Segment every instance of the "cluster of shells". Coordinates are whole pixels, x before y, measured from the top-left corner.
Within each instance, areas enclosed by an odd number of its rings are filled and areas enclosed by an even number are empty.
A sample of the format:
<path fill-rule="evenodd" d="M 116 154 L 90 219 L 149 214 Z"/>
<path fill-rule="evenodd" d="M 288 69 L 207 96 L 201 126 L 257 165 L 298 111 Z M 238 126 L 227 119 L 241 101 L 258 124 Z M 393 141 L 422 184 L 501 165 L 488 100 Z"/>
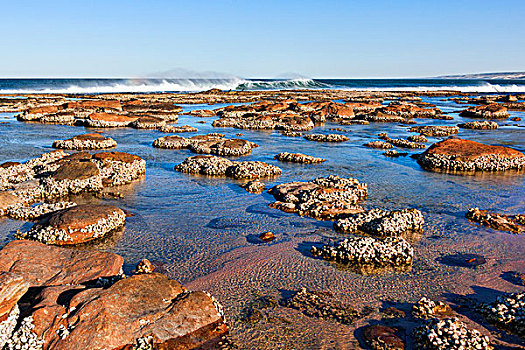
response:
<path fill-rule="evenodd" d="M 495 122 L 491 121 L 475 121 L 471 122 L 468 122 L 460 124 L 458 124 L 458 127 L 466 129 L 485 130 L 489 130 L 496 129 L 500 126 Z"/>
<path fill-rule="evenodd" d="M 504 329 L 521 337 L 525 337 L 525 292 L 517 293 L 499 296 L 493 303 L 485 304 L 482 308 L 482 313 L 488 321 Z"/>
<path fill-rule="evenodd" d="M 434 318 L 427 321 L 419 327 L 415 328 L 413 332 L 415 343 L 418 349 L 433 350 L 488 350 L 492 349 L 489 338 L 483 335 L 478 331 L 467 327 L 464 323 L 454 318 L 449 318 L 441 320 Z"/>
<path fill-rule="evenodd" d="M 259 147 L 258 145 L 252 142 L 240 139 L 225 139 L 223 134 L 212 133 L 205 135 L 199 135 L 188 138 L 186 138 L 176 135 L 167 136 L 156 139 L 153 143 L 153 146 L 157 148 L 174 149 L 188 149 L 195 153 L 214 154 L 224 156 L 240 156 L 249 154 L 253 148 Z"/>
<path fill-rule="evenodd" d="M 22 319 L 18 328 L 9 338 L 6 343 L 3 349 L 8 350 L 43 350 L 44 340 L 39 338 L 32 330 L 34 329 L 33 318 L 31 315 Z"/>
<path fill-rule="evenodd" d="M 304 136 L 305 140 L 320 142 L 342 142 L 350 140 L 347 136 L 338 134 L 308 134 Z"/>
<path fill-rule="evenodd" d="M 281 152 L 274 157 L 275 159 L 280 161 L 287 162 L 299 163 L 308 164 L 321 163 L 326 161 L 326 159 L 314 157 L 309 155 L 298 153 Z"/>
<path fill-rule="evenodd" d="M 525 167 L 525 157 L 507 157 L 494 154 L 480 156 L 473 159 L 461 159 L 454 155 L 434 154 L 427 154 L 423 153 L 418 159 L 419 164 L 426 168 L 435 169 L 445 169 L 455 171 L 501 171 L 515 169 L 519 170 Z"/>
<path fill-rule="evenodd" d="M 334 246 L 326 245 L 320 248 L 312 247 L 311 252 L 313 256 L 317 256 L 329 261 L 333 261 L 347 265 L 371 265 L 377 267 L 398 267 L 411 265 L 413 257 L 413 249 L 407 241 L 400 237 L 388 237 L 384 239 L 378 239 L 371 237 L 354 237 L 347 238 L 339 242 Z"/>
<path fill-rule="evenodd" d="M 452 311 L 448 305 L 440 301 L 435 301 L 431 300 L 426 297 L 422 297 L 418 302 L 413 305 L 412 310 L 412 315 L 416 318 L 424 319 L 428 319 L 435 318 L 439 316 L 452 313 Z"/>
<path fill-rule="evenodd" d="M 11 336 L 16 327 L 18 318 L 20 314 L 19 306 L 16 303 L 15 305 L 9 314 L 6 319 L 0 322 L 0 349 L 4 349 L 4 346 L 8 340 Z"/>
<path fill-rule="evenodd" d="M 8 208 L 7 216 L 13 219 L 18 220 L 33 221 L 44 215 L 55 211 L 64 209 L 72 207 L 78 205 L 73 202 L 57 202 L 55 203 L 40 203 L 36 205 L 32 206 L 28 206 L 18 205 Z"/>
<path fill-rule="evenodd" d="M 48 244 L 56 244 L 62 242 L 71 242 L 73 241 L 70 234 L 76 231 L 87 234 L 94 239 L 101 237 L 125 225 L 125 215 L 123 211 L 119 210 L 107 214 L 106 217 L 102 217 L 96 222 L 79 229 L 73 229 L 69 227 L 66 229 L 58 229 L 53 226 L 36 224 L 27 232 L 17 232 L 17 238 L 24 239 L 31 239 Z"/>
<path fill-rule="evenodd" d="M 335 221 L 334 225 L 334 229 L 339 232 L 346 233 L 366 233 L 372 235 L 381 237 L 390 236 L 396 236 L 404 232 L 411 231 L 421 231 L 424 223 L 424 218 L 420 211 L 416 209 L 405 209 L 397 211 L 388 211 L 376 208 L 362 213 L 347 215 Z"/>
<path fill-rule="evenodd" d="M 231 161 L 225 158 L 214 156 L 193 156 L 185 159 L 182 163 L 175 166 L 175 170 L 185 173 L 215 176 L 225 176 L 237 179 L 248 179 L 270 177 L 281 175 L 282 171 L 280 168 L 260 161 Z"/>

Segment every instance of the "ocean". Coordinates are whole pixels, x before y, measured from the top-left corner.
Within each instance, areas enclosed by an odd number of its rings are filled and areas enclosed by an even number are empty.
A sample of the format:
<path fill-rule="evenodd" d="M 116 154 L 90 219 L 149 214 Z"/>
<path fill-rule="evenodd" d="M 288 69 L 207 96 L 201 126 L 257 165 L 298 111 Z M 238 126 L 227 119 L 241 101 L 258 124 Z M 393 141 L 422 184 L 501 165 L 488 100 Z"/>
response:
<path fill-rule="evenodd" d="M 133 78 L 131 79 L 0 79 L 0 94 L 47 93 L 125 93 L 168 92 L 191 92 L 208 90 L 214 88 L 225 90 L 269 90 L 292 89 L 322 89 L 404 91 L 410 90 L 415 91 L 452 90 L 465 92 L 500 93 L 525 92 L 525 80 L 479 79 L 342 79 L 244 79 L 240 78 L 188 79 L 155 79 Z"/>

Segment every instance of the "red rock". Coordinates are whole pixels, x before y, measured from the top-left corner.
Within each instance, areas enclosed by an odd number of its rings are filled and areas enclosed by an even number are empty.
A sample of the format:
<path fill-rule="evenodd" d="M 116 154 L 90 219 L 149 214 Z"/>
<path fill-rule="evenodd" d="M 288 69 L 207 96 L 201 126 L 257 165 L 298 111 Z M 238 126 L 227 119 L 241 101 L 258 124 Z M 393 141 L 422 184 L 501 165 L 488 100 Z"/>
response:
<path fill-rule="evenodd" d="M 514 117 L 509 120 L 513 121 L 519 121 L 523 120 L 519 117 Z"/>
<path fill-rule="evenodd" d="M 10 272 L 15 273 L 23 277 L 31 287 L 46 286 L 53 286 L 65 284 L 79 284 L 105 277 L 118 275 L 122 269 L 123 258 L 113 253 L 96 251 L 65 249 L 47 245 L 27 240 L 18 240 L 8 243 L 0 252 L 0 272 Z"/>
<path fill-rule="evenodd" d="M 211 298 L 203 292 L 186 293 L 180 284 L 158 273 L 147 274 L 135 275 L 117 282 L 107 289 L 95 288 L 81 291 L 73 297 L 69 303 L 70 308 L 75 308 L 63 321 L 67 328 L 71 328 L 69 335 L 62 340 L 57 334 L 50 334 L 49 347 L 57 350 L 96 349 L 128 349 L 136 343 L 136 339 L 151 335 L 155 349 L 193 349 L 201 345 L 216 342 L 226 331 L 226 327 L 218 313 Z"/>
<path fill-rule="evenodd" d="M 0 272 L 0 322 L 5 321 L 17 303 L 20 299 L 27 291 L 29 286 L 28 282 L 24 280 L 23 276 L 12 272 Z"/>

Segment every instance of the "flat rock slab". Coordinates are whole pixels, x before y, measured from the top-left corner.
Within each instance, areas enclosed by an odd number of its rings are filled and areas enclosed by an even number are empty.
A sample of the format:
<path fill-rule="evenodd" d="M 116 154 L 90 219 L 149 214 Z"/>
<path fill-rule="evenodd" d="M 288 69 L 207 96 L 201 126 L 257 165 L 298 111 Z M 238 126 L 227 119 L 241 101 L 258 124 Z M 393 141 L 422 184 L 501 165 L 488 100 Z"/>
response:
<path fill-rule="evenodd" d="M 48 343 L 55 349 L 121 349 L 136 344 L 139 338 L 148 339 L 148 343 L 167 349 L 191 349 L 212 338 L 217 338 L 226 331 L 222 318 L 210 296 L 202 292 L 188 292 L 177 282 L 157 273 L 132 276 L 117 282 L 107 289 L 96 288 L 82 291 L 73 297 L 69 304 L 75 311 L 67 315 L 63 326 L 71 331 L 65 339 L 55 335 Z"/>
<path fill-rule="evenodd" d="M 0 271 L 15 273 L 23 277 L 31 287 L 50 286 L 65 284 L 79 284 L 105 277 L 118 275 L 122 269 L 123 258 L 113 253 L 96 251 L 78 250 L 59 248 L 28 240 L 16 240 L 7 244 L 0 252 Z"/>
<path fill-rule="evenodd" d="M 498 118 L 508 118 L 509 114 L 506 107 L 503 106 L 496 103 L 492 103 L 494 104 L 483 105 L 471 107 L 464 110 L 460 112 L 460 116 L 464 117 L 493 119 Z"/>
<path fill-rule="evenodd" d="M 84 243 L 103 236 L 123 226 L 125 221 L 125 213 L 120 209 L 111 205 L 79 205 L 56 211 L 46 215 L 26 233 L 18 234 L 22 238 L 26 238 L 36 240 L 48 244 L 63 245 L 67 245 Z"/>
<path fill-rule="evenodd" d="M 431 170 L 440 170 L 438 169 L 457 171 L 501 171 L 513 169 L 522 169 L 525 165 L 525 155 L 522 153 L 509 147 L 488 145 L 464 139 L 454 138 L 441 141 L 432 145 L 423 153 L 418 158 L 418 163 L 425 168 Z"/>

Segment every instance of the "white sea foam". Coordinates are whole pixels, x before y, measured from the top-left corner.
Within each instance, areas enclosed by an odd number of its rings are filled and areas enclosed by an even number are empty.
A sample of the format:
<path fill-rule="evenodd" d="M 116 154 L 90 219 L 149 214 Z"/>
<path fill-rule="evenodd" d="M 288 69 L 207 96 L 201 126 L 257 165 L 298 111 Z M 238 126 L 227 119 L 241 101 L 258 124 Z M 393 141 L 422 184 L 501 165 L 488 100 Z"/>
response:
<path fill-rule="evenodd" d="M 514 93 L 525 92 L 525 85 L 518 85 L 514 84 L 510 85 L 503 85 L 486 83 L 484 84 L 473 85 L 457 86 L 459 85 L 441 86 L 414 86 L 392 87 L 338 87 L 339 90 L 360 91 L 364 90 L 373 91 L 453 91 L 479 93 Z"/>

